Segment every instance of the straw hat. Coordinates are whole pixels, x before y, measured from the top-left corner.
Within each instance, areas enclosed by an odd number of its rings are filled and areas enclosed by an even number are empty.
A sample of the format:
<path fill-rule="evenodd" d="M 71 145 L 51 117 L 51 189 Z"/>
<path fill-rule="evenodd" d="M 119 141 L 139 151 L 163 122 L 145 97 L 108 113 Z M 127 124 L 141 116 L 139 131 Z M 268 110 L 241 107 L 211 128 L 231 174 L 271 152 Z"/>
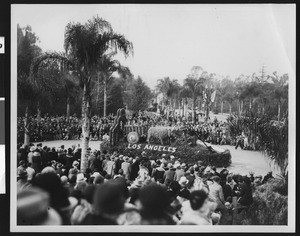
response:
<path fill-rule="evenodd" d="M 62 220 L 60 216 L 54 209 L 50 207 L 50 197 L 48 193 L 38 188 L 31 187 L 17 194 L 17 217 L 18 225 L 62 225 Z"/>
<path fill-rule="evenodd" d="M 85 178 L 83 173 L 79 173 L 78 175 L 77 173 L 76 182 L 76 183 L 83 182 L 81 181 L 86 181 L 86 178 Z"/>

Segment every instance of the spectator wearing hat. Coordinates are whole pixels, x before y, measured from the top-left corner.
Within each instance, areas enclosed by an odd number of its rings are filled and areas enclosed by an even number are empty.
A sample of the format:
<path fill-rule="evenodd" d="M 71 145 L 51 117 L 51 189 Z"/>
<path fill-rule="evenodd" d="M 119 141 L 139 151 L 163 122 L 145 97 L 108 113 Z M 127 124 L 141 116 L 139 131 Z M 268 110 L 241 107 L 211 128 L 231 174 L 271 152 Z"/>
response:
<path fill-rule="evenodd" d="M 82 199 L 81 200 L 79 205 L 75 207 L 71 217 L 71 224 L 74 225 L 78 225 L 82 224 L 83 220 L 85 219 L 88 214 L 92 214 L 94 210 L 93 207 L 93 198 L 95 191 L 97 187 L 96 185 L 88 185 L 85 189 L 84 194 L 84 198 Z"/>
<path fill-rule="evenodd" d="M 106 171 L 106 173 L 108 168 L 107 164 L 110 159 L 110 158 L 109 154 L 105 154 L 105 158 L 102 162 L 102 167 L 103 171 Z"/>
<path fill-rule="evenodd" d="M 98 174 L 97 175 L 93 175 L 95 176 L 93 182 L 94 185 L 100 185 L 104 183 L 104 177 L 102 175 Z"/>
<path fill-rule="evenodd" d="M 253 199 L 252 192 L 251 183 L 250 179 L 246 176 L 245 175 L 242 179 L 243 181 L 241 185 L 240 186 L 240 192 L 238 196 L 238 203 L 242 205 L 242 206 L 246 206 L 246 207 L 252 204 L 253 203 Z"/>
<path fill-rule="evenodd" d="M 111 175 L 112 177 L 114 176 L 115 164 L 115 157 L 113 155 L 109 158 L 111 159 L 107 161 L 107 171 L 106 169 L 107 174 Z"/>
<path fill-rule="evenodd" d="M 49 155 L 49 159 L 52 160 L 58 161 L 58 155 L 56 151 L 56 148 L 54 147 L 52 147 L 49 152 L 48 155 Z"/>
<path fill-rule="evenodd" d="M 185 168 L 185 164 L 183 163 L 184 164 L 180 164 L 180 163 L 176 161 L 174 165 L 174 168 L 176 168 L 175 175 L 174 174 L 174 179 L 175 181 L 179 181 L 181 177 L 182 177 L 186 174 L 185 173 L 183 169 Z"/>
<path fill-rule="evenodd" d="M 67 169 L 73 168 L 72 167 L 72 165 L 75 160 L 73 152 L 74 151 L 70 148 L 68 148 L 66 156 L 66 163 L 65 165 Z"/>
<path fill-rule="evenodd" d="M 68 178 L 71 179 L 73 175 L 77 175 L 79 172 L 79 168 L 78 170 L 79 166 L 79 162 L 77 161 L 73 161 L 72 166 L 71 170 L 70 168 L 68 174 Z"/>
<path fill-rule="evenodd" d="M 130 178 L 131 167 L 131 163 L 129 161 L 129 157 L 127 156 L 124 157 L 124 161 L 121 165 L 121 168 L 123 171 L 125 179 L 129 180 Z"/>
<path fill-rule="evenodd" d="M 144 160 L 140 162 L 140 166 L 139 166 L 140 168 L 138 174 L 138 178 L 140 178 L 145 181 L 147 178 L 148 180 L 150 176 L 149 173 L 149 169 L 147 167 L 147 162 Z"/>
<path fill-rule="evenodd" d="M 74 198 L 69 196 L 69 190 L 62 186 L 60 177 L 57 176 L 56 173 L 43 173 L 45 174 L 41 174 L 35 178 L 32 182 L 32 186 L 38 187 L 49 193 L 50 197 L 50 206 L 54 208 L 60 215 L 63 221 L 64 226 L 65 225 L 69 225 L 70 223 L 70 219 L 71 213 L 77 204 L 79 202 Z"/>
<path fill-rule="evenodd" d="M 25 170 L 26 168 L 26 162 L 24 160 L 20 160 L 22 161 L 19 161 L 19 166 L 17 167 L 17 171 L 18 173 L 19 169 L 21 169 Z"/>
<path fill-rule="evenodd" d="M 140 210 L 141 218 L 142 216 L 141 223 L 143 225 L 174 225 L 175 223 L 171 216 L 167 212 L 170 203 L 168 197 L 167 193 L 165 188 L 160 185 L 155 183 L 150 184 L 145 186 L 141 188 L 139 194 Z"/>
<path fill-rule="evenodd" d="M 88 168 L 92 170 L 93 172 L 96 167 L 94 165 L 94 160 L 96 159 L 97 151 L 98 150 L 93 150 L 88 158 Z"/>
<path fill-rule="evenodd" d="M 194 171 L 193 167 L 192 169 L 191 167 L 187 172 L 186 170 L 185 176 L 188 180 L 189 181 L 187 187 L 189 189 L 193 186 L 195 178 Z"/>
<path fill-rule="evenodd" d="M 121 168 L 123 161 L 123 159 L 116 155 L 115 158 L 115 164 L 114 173 L 116 176 L 119 172 L 119 171 Z"/>
<path fill-rule="evenodd" d="M 48 173 L 55 173 L 56 175 L 56 173 L 55 169 L 51 166 L 46 166 L 46 167 L 42 169 L 41 174 Z"/>
<path fill-rule="evenodd" d="M 221 178 L 217 176 L 213 176 L 212 178 L 213 184 L 209 185 L 209 195 L 216 201 L 217 205 L 217 209 L 223 211 L 221 212 L 226 212 L 226 208 L 224 204 L 225 204 L 225 200 L 223 192 L 223 189 L 221 185 L 220 184 Z"/>
<path fill-rule="evenodd" d="M 140 167 L 139 168 L 140 164 L 140 157 L 137 156 L 137 158 L 136 156 L 134 160 L 133 158 L 133 162 L 131 167 L 130 178 L 131 181 L 135 180 L 138 176 L 138 174 Z"/>
<path fill-rule="evenodd" d="M 48 193 L 38 188 L 31 187 L 18 193 L 17 198 L 17 225 L 62 225 L 62 220 L 58 212 L 50 206 L 50 197 Z"/>
<path fill-rule="evenodd" d="M 165 171 L 164 166 L 165 166 L 163 162 L 162 164 L 158 159 L 156 162 L 157 167 L 153 169 L 151 177 L 155 180 L 154 181 L 158 182 L 162 184 L 163 184 L 163 179 Z"/>
<path fill-rule="evenodd" d="M 19 150 L 18 151 L 17 156 L 17 160 L 18 162 L 22 160 L 26 163 L 27 162 L 28 154 L 28 146 L 24 144 L 23 144 Z"/>
<path fill-rule="evenodd" d="M 228 197 L 232 197 L 233 195 L 233 188 L 234 184 L 232 178 L 232 176 L 231 175 L 227 175 L 226 181 L 224 185 L 222 186 L 224 195 L 224 200 L 225 198 L 226 202 Z"/>
<path fill-rule="evenodd" d="M 30 153 L 29 151 L 27 159 L 28 163 L 32 163 L 33 155 L 34 151 L 35 153 L 36 147 L 35 146 L 31 146 L 30 149 Z"/>
<path fill-rule="evenodd" d="M 41 156 L 39 152 L 35 151 L 33 154 L 32 161 L 32 167 L 35 171 L 36 173 L 40 172 L 42 168 L 41 161 Z"/>
<path fill-rule="evenodd" d="M 182 176 L 179 181 L 180 182 L 178 182 L 181 188 L 179 192 L 178 191 L 178 195 L 177 199 L 178 199 L 180 204 L 184 203 L 183 202 L 188 200 L 190 195 L 190 192 L 187 187 L 188 187 L 189 180 L 184 176 Z"/>
<path fill-rule="evenodd" d="M 170 168 L 166 171 L 165 171 L 164 175 L 163 179 L 164 177 L 164 185 L 169 186 L 169 185 L 174 179 L 175 173 L 175 169 L 172 164 L 173 163 L 168 163 L 167 167 Z"/>
<path fill-rule="evenodd" d="M 51 163 L 51 167 L 55 170 L 57 169 L 57 162 L 54 160 L 53 160 L 49 163 Z"/>
<path fill-rule="evenodd" d="M 60 177 L 64 175 L 63 165 L 60 163 L 58 163 L 56 167 L 56 174 L 60 176 Z"/>
<path fill-rule="evenodd" d="M 35 175 L 35 171 L 32 167 L 32 163 L 28 163 L 27 166 L 26 170 L 28 175 L 27 180 L 27 181 L 31 182 L 29 181 L 33 181 L 31 180 L 33 179 Z"/>
<path fill-rule="evenodd" d="M 123 169 L 119 169 L 119 171 L 117 175 L 114 175 L 113 179 L 116 179 L 121 178 L 125 179 Z"/>
<path fill-rule="evenodd" d="M 117 225 L 116 220 L 123 211 L 124 209 L 125 199 L 123 195 L 119 185 L 113 182 L 108 182 L 101 185 L 95 190 L 94 201 L 94 212 L 88 213 L 84 219 L 81 224 L 86 225 Z"/>
<path fill-rule="evenodd" d="M 28 176 L 26 169 L 22 168 L 19 168 L 17 171 L 17 191 L 19 192 L 28 188 L 30 185 L 27 180 Z"/>
<path fill-rule="evenodd" d="M 181 219 L 181 224 L 184 225 L 212 225 L 212 219 L 207 215 L 209 201 L 208 200 L 208 194 L 203 190 L 195 190 L 197 191 L 193 191 L 190 195 L 190 199 L 189 200 L 191 209 L 184 212 Z"/>

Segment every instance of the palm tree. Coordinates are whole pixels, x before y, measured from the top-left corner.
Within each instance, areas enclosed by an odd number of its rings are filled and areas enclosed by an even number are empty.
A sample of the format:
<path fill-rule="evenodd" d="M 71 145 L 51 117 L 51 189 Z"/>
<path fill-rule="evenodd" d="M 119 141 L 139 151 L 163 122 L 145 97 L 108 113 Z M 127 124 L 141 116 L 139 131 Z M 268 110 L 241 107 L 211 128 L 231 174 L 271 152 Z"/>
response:
<path fill-rule="evenodd" d="M 32 65 L 31 70 L 31 75 L 36 79 L 36 75 L 41 65 L 45 64 L 51 67 L 53 63 L 58 62 L 61 70 L 66 70 L 71 71 L 73 76 L 77 78 L 80 87 L 82 91 L 82 143 L 81 164 L 80 168 L 82 172 L 85 172 L 87 165 L 88 152 L 87 151 L 89 143 L 91 112 L 91 84 L 97 77 L 102 58 L 106 55 L 114 55 L 120 51 L 126 56 L 133 52 L 133 45 L 124 36 L 114 32 L 109 22 L 102 19 L 97 16 L 88 21 L 84 24 L 78 23 L 70 23 L 66 26 L 64 43 L 65 53 L 57 52 L 46 53 L 36 59 Z"/>
<path fill-rule="evenodd" d="M 278 113 L 277 117 L 278 121 L 280 120 L 281 110 L 281 106 L 283 101 L 288 99 L 288 74 L 285 74 L 279 77 L 277 74 L 277 72 L 275 72 L 274 71 L 273 76 L 270 76 L 273 82 L 275 87 L 273 95 L 273 99 L 274 98 L 277 100 L 278 104 Z"/>
<path fill-rule="evenodd" d="M 164 77 L 166 78 L 160 79 L 158 80 L 157 89 L 164 95 L 165 99 L 165 104 L 167 107 L 167 118 L 169 115 L 169 113 L 171 109 L 174 110 L 174 106 L 173 102 L 180 89 L 180 86 L 177 80 L 172 80 L 168 77 Z"/>
<path fill-rule="evenodd" d="M 114 60 L 111 56 L 103 56 L 101 60 L 100 65 L 100 69 L 99 74 L 102 78 L 103 83 L 104 87 L 104 100 L 103 115 L 106 116 L 107 114 L 106 109 L 107 111 L 107 91 L 109 84 L 112 79 L 115 72 L 116 72 L 120 75 L 121 75 L 125 78 L 132 75 L 129 68 L 121 65 L 121 64 L 118 60 Z"/>
<path fill-rule="evenodd" d="M 190 97 L 192 98 L 193 104 L 193 123 L 196 123 L 196 101 L 197 97 L 202 96 L 204 88 L 203 85 L 205 81 L 206 80 L 202 77 L 196 78 L 195 76 L 189 75 L 184 81 L 184 86 L 190 93 Z"/>

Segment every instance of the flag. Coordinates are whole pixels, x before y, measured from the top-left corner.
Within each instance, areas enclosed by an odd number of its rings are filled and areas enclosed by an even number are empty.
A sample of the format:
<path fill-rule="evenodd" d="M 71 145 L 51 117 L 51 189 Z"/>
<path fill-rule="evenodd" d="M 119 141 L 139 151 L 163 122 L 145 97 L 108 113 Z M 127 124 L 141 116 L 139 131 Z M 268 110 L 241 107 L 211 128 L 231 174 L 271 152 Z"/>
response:
<path fill-rule="evenodd" d="M 211 102 L 214 102 L 216 94 L 216 89 L 211 95 Z"/>

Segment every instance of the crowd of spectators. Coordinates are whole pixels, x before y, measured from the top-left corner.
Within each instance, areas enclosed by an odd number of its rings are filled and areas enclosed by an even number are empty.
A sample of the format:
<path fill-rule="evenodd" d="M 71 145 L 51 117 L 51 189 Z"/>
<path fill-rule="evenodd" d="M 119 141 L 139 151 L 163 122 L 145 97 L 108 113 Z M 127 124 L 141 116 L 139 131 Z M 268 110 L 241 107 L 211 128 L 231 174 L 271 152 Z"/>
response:
<path fill-rule="evenodd" d="M 236 145 L 236 138 L 231 138 L 227 130 L 227 123 L 215 119 L 213 122 L 197 121 L 194 125 L 191 120 L 187 120 L 183 117 L 178 116 L 172 117 L 173 116 L 168 117 L 159 115 L 141 113 L 137 115 L 127 115 L 127 126 L 163 126 L 186 127 L 194 130 L 199 133 L 202 138 L 202 140 L 213 144 L 228 145 Z M 37 142 L 53 140 L 80 140 L 82 131 L 81 120 L 76 115 L 68 117 L 63 116 L 57 117 L 46 115 L 38 119 L 35 115 L 28 118 L 26 129 L 28 130 L 31 142 Z M 102 140 L 104 135 L 109 134 L 110 127 L 113 125 L 115 117 L 111 115 L 106 117 L 94 116 L 91 118 L 90 133 L 90 140 Z M 18 142 L 23 142 L 25 129 L 24 121 L 25 121 L 24 117 L 19 117 L 17 122 L 18 136 Z"/>
<path fill-rule="evenodd" d="M 153 160 L 147 157 L 147 153 L 143 152 L 140 156 L 123 156 L 122 153 L 93 150 L 89 148 L 87 170 L 80 163 L 81 151 L 80 145 L 67 148 L 63 145 L 58 148 L 44 146 L 40 143 L 36 145 L 18 146 L 17 158 L 18 162 L 17 173 L 17 221 L 19 225 L 174 225 L 178 224 L 185 225 L 226 225 L 235 224 L 233 213 L 240 214 L 248 209 L 252 202 L 252 192 L 254 187 L 265 183 L 273 176 L 270 172 L 263 178 L 252 173 L 248 176 L 231 173 L 224 167 L 219 173 L 215 167 L 204 166 L 199 162 L 192 165 L 187 165 L 181 161 L 179 157 L 163 154 L 158 160 Z"/>

